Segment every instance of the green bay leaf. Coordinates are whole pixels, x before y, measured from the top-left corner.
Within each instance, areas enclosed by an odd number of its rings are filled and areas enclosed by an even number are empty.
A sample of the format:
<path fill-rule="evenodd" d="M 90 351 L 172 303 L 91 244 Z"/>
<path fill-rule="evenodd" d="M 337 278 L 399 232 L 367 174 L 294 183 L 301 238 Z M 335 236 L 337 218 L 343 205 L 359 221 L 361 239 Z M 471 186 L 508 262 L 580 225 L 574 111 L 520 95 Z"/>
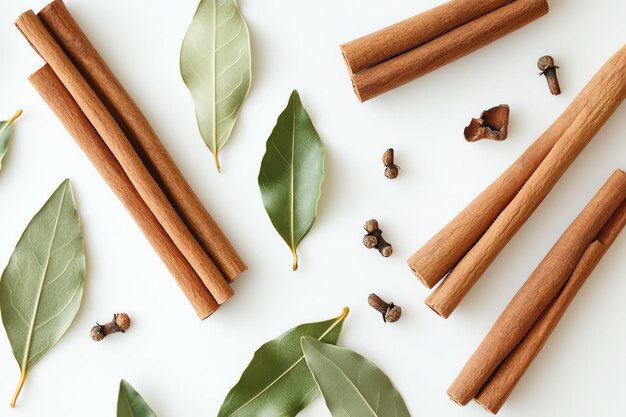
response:
<path fill-rule="evenodd" d="M 0 121 L 0 170 L 2 167 L 2 161 L 6 154 L 8 150 L 9 145 L 12 131 L 13 123 L 22 113 L 22 110 L 18 110 L 10 120 L 4 121 Z"/>
<path fill-rule="evenodd" d="M 294 90 L 285 109 L 281 114 L 267 142 L 265 154 L 262 161 L 258 180 L 265 208 L 275 228 L 292 251 L 293 257 L 293 271 L 297 269 L 298 264 L 297 247 L 310 230 L 315 222 L 318 202 L 324 177 L 324 148 L 320 138 L 306 110 L 303 106 L 298 92 Z"/>
<path fill-rule="evenodd" d="M 137 391 L 126 381 L 122 380 L 120 384 L 117 407 L 117 417 L 156 417 L 156 415 Z"/>
<path fill-rule="evenodd" d="M 205 142 L 213 154 L 218 171 L 220 170 L 219 153 L 229 138 L 244 102 L 249 92 L 251 81 L 251 57 L 249 31 L 236 0 L 201 0 L 182 45 L 180 59 L 181 74 L 194 100 L 199 130 Z"/>
<path fill-rule="evenodd" d="M 69 180 L 65 180 L 57 189 L 30 222 L 19 240 L 0 281 L 0 308 L 3 323 L 21 372 L 20 380 L 11 404 L 14 406 L 29 371 L 59 340 L 69 327 L 79 309 L 83 293 L 85 278 L 85 257 L 79 217 L 76 208 L 72 188 Z"/>
<path fill-rule="evenodd" d="M 385 374 L 370 361 L 362 356 L 348 349 L 341 348 L 321 342 L 313 338 L 302 337 L 302 348 L 309 368 L 320 390 L 333 417 L 411 417 L 402 397 Z"/>
<path fill-rule="evenodd" d="M 307 336 L 333 344 L 337 343 L 345 319 L 349 311 L 345 307 L 343 312 L 339 317 L 322 322 L 303 324 L 288 331 L 277 338 L 264 344 L 256 351 L 252 360 L 242 375 L 239 381 L 229 392 L 219 412 L 218 417 L 293 417 L 320 394 L 305 363 L 300 341 L 302 337 Z"/>

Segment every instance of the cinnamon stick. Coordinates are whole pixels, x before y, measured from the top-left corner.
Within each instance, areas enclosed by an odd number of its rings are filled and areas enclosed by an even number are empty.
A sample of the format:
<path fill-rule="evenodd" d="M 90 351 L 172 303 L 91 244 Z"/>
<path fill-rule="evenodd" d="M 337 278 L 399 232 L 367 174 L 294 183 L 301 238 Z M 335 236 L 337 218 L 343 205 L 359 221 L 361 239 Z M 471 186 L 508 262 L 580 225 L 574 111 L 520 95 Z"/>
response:
<path fill-rule="evenodd" d="M 473 52 L 490 43 L 505 36 L 548 13 L 549 9 L 547 0 L 516 0 L 482 16 L 468 22 L 422 45 L 360 72 L 353 74 L 352 79 L 354 90 L 359 100 L 363 102 L 420 77 L 430 72 Z"/>
<path fill-rule="evenodd" d="M 218 303 L 223 303 L 234 294 L 232 289 L 182 221 L 139 157 L 114 119 L 92 89 L 62 50 L 33 11 L 29 10 L 17 18 L 16 25 L 39 54 L 50 66 L 115 156 L 141 197 L 202 280 Z"/>
<path fill-rule="evenodd" d="M 602 95 L 610 93 L 606 89 L 617 79 L 624 78 L 625 68 L 624 58 L 626 50 L 623 49 L 612 57 L 607 62 L 594 76 L 558 119 L 501 175 L 436 235 L 411 257 L 408 261 L 409 266 L 421 282 L 429 288 L 433 288 L 463 257 L 489 228 L 504 209 L 510 203 L 547 155 L 555 144 L 579 114 L 587 103 L 599 101 Z"/>
<path fill-rule="evenodd" d="M 576 277 L 576 281 L 585 275 L 601 251 L 593 247 L 590 253 L 584 256 L 603 228 L 623 204 L 626 199 L 626 173 L 618 169 L 609 179 L 582 212 L 565 232 L 511 301 L 448 390 L 449 397 L 457 403 L 465 405 L 475 396 L 502 362 L 529 332 L 531 328 L 573 275 L 577 266 L 581 265 Z M 557 309 L 562 309 L 566 299 L 558 303 Z M 566 297 L 574 296 L 567 293 Z M 619 219 L 624 214 L 618 214 Z"/>
<path fill-rule="evenodd" d="M 247 268 L 223 232 L 208 212 L 183 176 L 144 115 L 91 43 L 71 15 L 62 0 L 54 0 L 40 11 L 38 15 L 70 59 L 102 101 L 118 124 L 149 171 L 194 236 L 226 279 L 231 281 Z"/>
<path fill-rule="evenodd" d="M 453 0 L 395 24 L 359 38 L 340 46 L 351 75 L 357 73 L 381 63 L 389 59 L 418 47 L 460 26 L 497 9 L 509 3 L 514 0 Z"/>
<path fill-rule="evenodd" d="M 29 77 L 31 83 L 46 102 L 91 161 L 105 181 L 126 208 L 171 273 L 201 319 L 204 319 L 216 311 L 219 306 L 194 270 L 177 248 L 135 189 L 118 162 L 51 68 L 47 64 Z"/>
<path fill-rule="evenodd" d="M 626 224 L 626 199 L 605 225 L 594 241 L 587 249 L 566 284 L 557 297 L 553 300 L 530 330 L 509 355 L 501 363 L 475 397 L 475 401 L 494 414 L 498 412 L 530 365 L 547 341 L 573 299 L 587 279 Z"/>
<path fill-rule="evenodd" d="M 567 169 L 626 97 L 626 46 L 618 52 L 621 64 L 615 78 L 608 79 L 604 91 L 600 91 L 595 99 L 585 104 L 581 111 L 511 202 L 502 212 L 481 238 L 454 268 L 442 283 L 426 300 L 426 304 L 443 317 L 448 317 L 509 241 L 532 214 Z"/>

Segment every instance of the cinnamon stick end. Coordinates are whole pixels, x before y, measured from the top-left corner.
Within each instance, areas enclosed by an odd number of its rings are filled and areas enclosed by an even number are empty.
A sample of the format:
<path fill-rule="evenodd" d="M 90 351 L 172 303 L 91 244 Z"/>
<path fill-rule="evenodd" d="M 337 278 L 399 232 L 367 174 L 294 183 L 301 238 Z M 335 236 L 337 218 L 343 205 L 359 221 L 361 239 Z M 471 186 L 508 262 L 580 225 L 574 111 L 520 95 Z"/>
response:
<path fill-rule="evenodd" d="M 348 58 L 347 53 L 346 44 L 344 44 L 339 46 L 345 63 L 347 67 L 349 74 L 351 78 L 354 73 L 353 68 L 349 59 Z"/>
<path fill-rule="evenodd" d="M 429 289 L 432 289 L 436 283 L 435 284 L 431 284 L 424 275 L 422 275 L 418 269 L 416 269 L 414 265 L 412 265 L 409 261 L 409 266 L 411 270 L 421 283 Z"/>
<path fill-rule="evenodd" d="M 473 118 L 468 126 L 464 130 L 464 137 L 469 142 L 474 142 L 482 139 L 486 139 L 498 141 L 502 141 L 506 139 L 508 135 L 508 126 L 510 110 L 508 105 L 503 104 L 483 111 L 479 119 Z"/>
<path fill-rule="evenodd" d="M 469 401 L 463 401 L 458 398 L 451 390 L 448 390 L 447 394 L 448 394 L 450 400 L 459 405 L 463 406 L 467 405 Z"/>
<path fill-rule="evenodd" d="M 500 409 L 500 407 L 495 407 L 486 403 L 484 403 L 479 399 L 481 398 L 477 397 L 473 400 L 487 411 L 495 415 L 497 414 Z"/>
<path fill-rule="evenodd" d="M 44 14 L 48 14 L 54 12 L 55 9 L 66 9 L 66 7 L 63 1 L 61 0 L 54 0 L 42 8 L 38 14 L 39 15 Z"/>
<path fill-rule="evenodd" d="M 451 313 L 448 308 L 446 308 L 442 306 L 433 300 L 433 294 L 437 293 L 433 293 L 425 300 L 425 304 L 438 315 L 443 318 L 447 319 Z"/>
<path fill-rule="evenodd" d="M 354 74 L 350 76 L 351 79 L 353 90 L 358 99 L 360 103 L 363 103 L 364 100 L 362 99 L 361 95 L 354 78 Z"/>

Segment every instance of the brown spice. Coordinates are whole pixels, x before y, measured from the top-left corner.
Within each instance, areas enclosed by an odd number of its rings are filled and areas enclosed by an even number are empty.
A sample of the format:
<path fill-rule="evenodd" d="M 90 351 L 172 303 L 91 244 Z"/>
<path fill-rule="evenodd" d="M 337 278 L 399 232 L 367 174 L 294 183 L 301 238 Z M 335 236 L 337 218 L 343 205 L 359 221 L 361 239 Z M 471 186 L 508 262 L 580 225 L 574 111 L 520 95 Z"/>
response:
<path fill-rule="evenodd" d="M 468 126 L 464 130 L 465 139 L 470 142 L 474 142 L 483 139 L 501 141 L 506 139 L 508 134 L 508 126 L 510 109 L 508 105 L 502 104 L 482 112 L 481 116 L 477 119 L 473 118 Z"/>
<path fill-rule="evenodd" d="M 553 57 L 549 56 L 542 56 L 538 61 L 538 67 L 541 71 L 539 75 L 545 75 L 546 77 L 549 88 L 552 95 L 559 95 L 561 92 L 560 87 L 556 73 L 556 69 L 560 67 L 555 65 Z"/>
<path fill-rule="evenodd" d="M 387 242 L 382 236 L 382 232 L 379 228 L 377 220 L 373 219 L 367 221 L 364 227 L 367 233 L 367 234 L 363 239 L 364 246 L 368 248 L 368 249 L 377 248 L 383 257 L 389 257 L 393 252 L 392 245 Z"/>
<path fill-rule="evenodd" d="M 98 324 L 91 329 L 91 338 L 95 341 L 100 341 L 109 335 L 115 333 L 119 332 L 124 333 L 130 328 L 131 321 L 128 315 L 124 313 L 120 313 L 118 314 L 114 314 L 112 321 L 103 325 Z"/>
<path fill-rule="evenodd" d="M 401 307 L 397 306 L 393 303 L 388 303 L 383 300 L 376 294 L 372 293 L 368 298 L 369 305 L 382 314 L 383 321 L 391 323 L 398 321 L 401 317 L 402 311 Z"/>
<path fill-rule="evenodd" d="M 399 173 L 399 167 L 394 164 L 394 149 L 390 148 L 384 152 L 383 157 L 383 163 L 386 168 L 384 173 L 386 177 L 390 179 L 396 179 Z"/>

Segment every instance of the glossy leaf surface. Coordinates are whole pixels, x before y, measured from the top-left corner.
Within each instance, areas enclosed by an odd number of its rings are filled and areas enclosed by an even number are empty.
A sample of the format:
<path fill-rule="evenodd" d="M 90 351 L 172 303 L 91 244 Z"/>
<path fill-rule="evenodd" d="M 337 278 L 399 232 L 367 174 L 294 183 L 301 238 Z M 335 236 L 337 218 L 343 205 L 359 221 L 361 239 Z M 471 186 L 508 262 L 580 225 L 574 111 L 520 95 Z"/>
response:
<path fill-rule="evenodd" d="M 300 342 L 302 337 L 307 336 L 333 344 L 337 343 L 343 324 L 349 310 L 346 307 L 339 317 L 322 322 L 303 324 L 266 343 L 259 348 L 238 382 L 228 394 L 217 417 L 291 417 L 297 414 L 319 395 L 316 385 L 305 363 Z"/>
<path fill-rule="evenodd" d="M 409 417 L 410 415 L 403 399 L 386 375 L 370 361 L 362 356 L 350 350 L 330 345 L 306 336 L 302 341 L 302 348 L 308 365 L 333 417 Z"/>
<path fill-rule="evenodd" d="M 303 106 L 298 91 L 293 91 L 287 106 L 280 116 L 267 142 L 265 154 L 262 161 L 259 177 L 259 184 L 265 208 L 275 228 L 289 247 L 293 255 L 293 269 L 296 270 L 298 265 L 297 247 L 313 226 L 316 218 L 317 204 L 320 197 L 321 185 L 324 178 L 324 148 L 320 138 L 307 112 Z"/>
<path fill-rule="evenodd" d="M 117 417 L 156 417 L 156 415 L 137 391 L 126 381 L 122 380 L 120 384 L 117 407 Z"/>
<path fill-rule="evenodd" d="M 219 152 L 228 140 L 250 88 L 251 78 L 251 59 L 249 31 L 240 11 L 236 0 L 201 0 L 182 45 L 180 60 L 181 74 L 194 100 L 198 124 L 201 135 L 213 154 L 219 171 Z"/>
<path fill-rule="evenodd" d="M 70 181 L 66 179 L 57 189 L 31 221 L 18 242 L 0 281 L 0 307 L 4 326 L 21 371 L 21 377 L 12 402 L 13 407 L 29 371 L 59 340 L 68 329 L 79 309 L 83 293 L 85 278 L 85 257 L 79 217 L 76 208 Z"/>

